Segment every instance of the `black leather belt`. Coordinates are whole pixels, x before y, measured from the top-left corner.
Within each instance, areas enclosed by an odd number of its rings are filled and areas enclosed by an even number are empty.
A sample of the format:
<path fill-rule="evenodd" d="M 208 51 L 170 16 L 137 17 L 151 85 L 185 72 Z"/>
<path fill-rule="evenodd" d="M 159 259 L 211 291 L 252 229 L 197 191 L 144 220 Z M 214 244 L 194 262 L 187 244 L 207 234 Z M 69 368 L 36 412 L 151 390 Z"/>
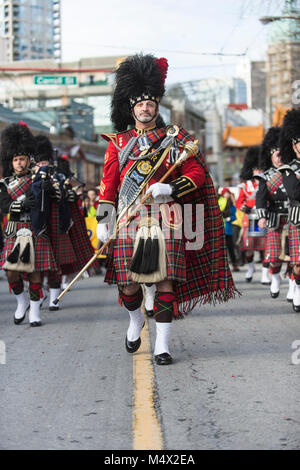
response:
<path fill-rule="evenodd" d="M 10 216 L 10 220 L 16 222 L 22 222 L 27 223 L 31 222 L 31 215 L 28 213 L 22 212 L 24 213 L 16 214 L 11 214 Z"/>

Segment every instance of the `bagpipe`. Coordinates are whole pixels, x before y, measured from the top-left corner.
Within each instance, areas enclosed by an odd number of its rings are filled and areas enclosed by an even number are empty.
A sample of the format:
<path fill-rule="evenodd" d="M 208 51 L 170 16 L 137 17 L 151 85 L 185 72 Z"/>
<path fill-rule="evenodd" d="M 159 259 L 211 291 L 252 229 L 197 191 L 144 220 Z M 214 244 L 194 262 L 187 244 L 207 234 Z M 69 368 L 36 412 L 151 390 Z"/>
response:
<path fill-rule="evenodd" d="M 77 179 L 70 169 L 67 161 L 64 162 L 62 157 L 58 163 L 58 151 L 55 147 L 53 157 L 54 164 L 52 168 L 52 174 L 53 186 L 57 196 L 57 200 L 59 208 L 59 227 L 60 233 L 67 233 L 73 225 L 72 215 L 72 211 L 69 203 L 74 203 L 76 200 L 76 190 L 86 185 L 84 183 Z M 72 179 L 79 183 L 76 187 L 72 188 L 71 181 Z"/>
<path fill-rule="evenodd" d="M 32 192 L 35 199 L 35 207 L 31 211 L 31 220 L 35 236 L 41 235 L 46 229 L 47 220 L 49 216 L 50 212 L 51 196 L 51 189 L 50 166 L 43 166 L 38 169 L 38 171 L 32 175 Z"/>

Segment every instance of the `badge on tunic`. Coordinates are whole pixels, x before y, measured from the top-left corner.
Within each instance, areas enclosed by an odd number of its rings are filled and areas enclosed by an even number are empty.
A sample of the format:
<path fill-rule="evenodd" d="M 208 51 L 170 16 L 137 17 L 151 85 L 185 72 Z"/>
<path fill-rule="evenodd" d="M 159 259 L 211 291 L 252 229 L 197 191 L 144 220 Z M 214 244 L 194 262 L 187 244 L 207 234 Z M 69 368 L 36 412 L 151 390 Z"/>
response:
<path fill-rule="evenodd" d="M 138 172 L 145 175 L 149 174 L 152 168 L 151 163 L 150 165 L 149 161 L 144 161 L 139 162 L 137 166 Z"/>

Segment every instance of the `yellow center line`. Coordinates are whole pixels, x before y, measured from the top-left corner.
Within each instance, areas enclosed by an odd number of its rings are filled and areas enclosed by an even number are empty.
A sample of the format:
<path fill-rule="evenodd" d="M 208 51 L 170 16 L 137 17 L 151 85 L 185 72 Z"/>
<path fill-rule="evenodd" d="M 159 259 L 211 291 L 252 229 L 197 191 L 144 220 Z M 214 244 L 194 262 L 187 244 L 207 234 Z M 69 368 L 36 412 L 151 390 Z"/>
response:
<path fill-rule="evenodd" d="M 154 373 L 152 361 L 148 323 L 148 319 L 145 319 L 145 325 L 141 334 L 141 345 L 139 349 L 133 356 L 134 399 L 133 416 L 133 450 L 163 450 L 163 442 L 161 429 L 154 406 Z"/>

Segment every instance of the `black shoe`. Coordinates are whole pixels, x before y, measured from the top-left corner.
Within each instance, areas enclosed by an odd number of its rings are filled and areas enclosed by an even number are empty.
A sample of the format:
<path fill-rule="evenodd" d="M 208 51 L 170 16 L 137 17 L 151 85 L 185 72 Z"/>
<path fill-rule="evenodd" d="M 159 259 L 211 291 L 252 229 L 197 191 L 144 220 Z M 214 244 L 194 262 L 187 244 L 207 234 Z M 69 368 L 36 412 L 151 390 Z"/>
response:
<path fill-rule="evenodd" d="M 49 311 L 55 311 L 59 310 L 59 306 L 49 306 Z"/>
<path fill-rule="evenodd" d="M 40 321 L 37 321 L 30 323 L 30 326 L 33 327 L 38 327 L 42 325 L 42 322 Z"/>
<path fill-rule="evenodd" d="M 152 317 L 154 315 L 154 311 L 153 310 L 149 310 L 145 309 L 145 312 L 148 317 Z"/>
<path fill-rule="evenodd" d="M 267 281 L 269 282 L 261 282 L 262 285 L 271 285 L 271 281 Z"/>
<path fill-rule="evenodd" d="M 21 324 L 24 320 L 26 316 L 27 311 L 28 311 L 30 306 L 29 305 L 26 309 L 24 314 L 22 318 L 18 318 L 18 319 L 14 317 L 14 324 L 17 325 Z"/>
<path fill-rule="evenodd" d="M 18 319 L 14 317 L 14 321 L 15 325 L 18 325 L 22 323 L 26 316 L 26 311 L 24 315 L 22 318 L 18 318 Z"/>
<path fill-rule="evenodd" d="M 136 352 L 139 348 L 141 344 L 141 340 L 140 336 L 136 341 L 129 341 L 127 340 L 127 336 L 126 334 L 125 342 L 125 346 L 128 353 L 132 353 Z"/>
<path fill-rule="evenodd" d="M 293 310 L 298 313 L 300 312 L 300 305 L 296 306 L 296 304 L 295 306 L 293 302 Z"/>
<path fill-rule="evenodd" d="M 293 301 L 293 299 L 286 298 L 286 301 L 290 303 L 294 302 Z"/>
<path fill-rule="evenodd" d="M 270 292 L 271 297 L 273 298 L 277 298 L 279 295 L 279 291 L 275 293 Z"/>
<path fill-rule="evenodd" d="M 252 277 L 248 278 L 245 278 L 246 282 L 250 283 L 252 281 Z"/>
<path fill-rule="evenodd" d="M 171 356 L 167 353 L 161 353 L 163 354 L 155 355 L 155 362 L 159 365 L 167 365 L 172 364 L 173 360 Z"/>
<path fill-rule="evenodd" d="M 140 336 L 136 341 L 128 341 L 127 337 L 127 333 L 126 335 L 125 340 L 125 346 L 128 353 L 132 353 L 136 352 L 139 348 L 141 344 L 141 340 Z M 144 328 L 145 322 L 143 323 L 142 329 Z"/>

